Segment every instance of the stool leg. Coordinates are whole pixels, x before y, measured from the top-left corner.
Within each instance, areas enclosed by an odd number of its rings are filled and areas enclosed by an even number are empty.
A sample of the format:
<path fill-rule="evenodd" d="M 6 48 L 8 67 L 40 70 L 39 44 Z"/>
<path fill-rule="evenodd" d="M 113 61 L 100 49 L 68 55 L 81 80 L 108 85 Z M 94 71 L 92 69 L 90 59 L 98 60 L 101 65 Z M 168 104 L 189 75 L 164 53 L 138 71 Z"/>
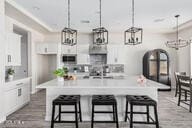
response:
<path fill-rule="evenodd" d="M 59 121 L 61 121 L 61 105 L 59 105 Z"/>
<path fill-rule="evenodd" d="M 116 127 L 119 128 L 118 117 L 117 104 L 115 104 L 115 109 L 116 121 Z"/>
<path fill-rule="evenodd" d="M 127 116 L 128 112 L 128 101 L 126 99 L 126 104 L 125 117 L 125 122 L 127 122 L 128 114 Z"/>
<path fill-rule="evenodd" d="M 92 105 L 92 115 L 91 124 L 91 128 L 93 128 L 94 124 L 94 105 Z"/>
<path fill-rule="evenodd" d="M 158 114 L 157 109 L 157 105 L 155 105 L 154 108 L 155 117 L 156 123 L 156 128 L 160 128 L 159 127 Z"/>
<path fill-rule="evenodd" d="M 52 105 L 52 115 L 51 124 L 51 128 L 54 128 L 54 123 L 55 111 L 55 105 Z"/>
<path fill-rule="evenodd" d="M 80 122 L 82 122 L 82 115 L 81 108 L 81 104 L 79 100 L 79 110 Z"/>
<path fill-rule="evenodd" d="M 130 104 L 130 128 L 133 128 L 133 106 L 134 105 Z"/>
<path fill-rule="evenodd" d="M 75 104 L 75 116 L 76 128 L 78 128 L 78 113 L 77 104 Z"/>
<path fill-rule="evenodd" d="M 113 111 L 113 121 L 117 120 L 116 119 L 116 118 L 115 115 L 116 117 L 115 112 L 115 107 L 116 106 L 112 105 Z"/>
<path fill-rule="evenodd" d="M 149 106 L 147 104 L 146 109 L 147 107 L 147 121 L 149 124 Z"/>

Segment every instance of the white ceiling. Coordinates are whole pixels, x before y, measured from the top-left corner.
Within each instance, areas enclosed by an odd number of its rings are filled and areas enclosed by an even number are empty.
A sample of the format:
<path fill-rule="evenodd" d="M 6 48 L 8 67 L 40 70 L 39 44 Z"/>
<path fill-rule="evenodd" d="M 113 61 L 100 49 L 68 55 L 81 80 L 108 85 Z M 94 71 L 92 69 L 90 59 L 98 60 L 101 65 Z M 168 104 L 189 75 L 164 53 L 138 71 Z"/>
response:
<path fill-rule="evenodd" d="M 191 16 L 192 8 L 192 0 L 135 0 L 135 5 L 136 13 L 135 11 L 136 16 L 135 21 L 136 27 L 142 27 L 146 29 L 156 29 L 165 31 L 169 30 L 175 26 L 174 14 L 181 14 L 180 23 L 184 23 L 192 19 L 192 14 Z M 31 13 L 40 20 L 49 26 L 55 31 L 61 31 L 67 24 L 67 0 L 13 0 L 17 3 L 23 7 Z M 128 28 L 131 24 L 131 0 L 102 0 L 102 25 L 110 31 L 123 31 Z M 71 27 L 76 29 L 82 32 L 90 32 L 93 28 L 98 27 L 99 23 L 99 17 L 98 13 L 99 9 L 99 0 L 71 0 Z M 91 23 L 82 23 L 81 20 L 87 20 Z M 154 20 L 158 20 L 164 19 L 164 21 L 158 22 L 154 22 Z"/>

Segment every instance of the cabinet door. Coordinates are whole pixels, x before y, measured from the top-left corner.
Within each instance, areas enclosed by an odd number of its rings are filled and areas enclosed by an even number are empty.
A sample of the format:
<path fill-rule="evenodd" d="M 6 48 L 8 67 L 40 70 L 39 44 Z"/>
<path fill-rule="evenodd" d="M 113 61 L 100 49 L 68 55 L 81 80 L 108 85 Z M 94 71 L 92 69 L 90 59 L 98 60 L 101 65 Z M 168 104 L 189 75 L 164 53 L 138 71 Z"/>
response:
<path fill-rule="evenodd" d="M 58 45 L 55 43 L 47 43 L 47 54 L 57 54 L 58 49 Z"/>
<path fill-rule="evenodd" d="M 78 45 L 77 48 L 77 63 L 80 64 L 90 64 L 89 48 L 89 45 Z"/>
<path fill-rule="evenodd" d="M 23 93 L 22 91 L 23 99 L 23 104 L 24 104 L 30 101 L 30 85 L 29 87 L 30 83 L 24 83 L 26 84 L 22 87 Z"/>
<path fill-rule="evenodd" d="M 20 66 L 21 64 L 21 36 L 13 33 L 9 33 L 7 34 L 6 49 L 6 66 Z"/>
<path fill-rule="evenodd" d="M 5 104 L 6 114 L 10 114 L 17 106 L 17 89 L 15 89 L 5 92 Z"/>
<path fill-rule="evenodd" d="M 45 54 L 47 51 L 46 46 L 47 48 L 47 44 L 43 43 L 38 43 L 36 46 L 36 53 L 39 54 Z"/>
<path fill-rule="evenodd" d="M 107 60 L 107 64 L 120 64 L 124 62 L 122 62 L 123 60 L 123 53 L 122 55 L 123 52 L 120 53 L 122 54 L 118 53 L 123 49 L 120 49 L 120 46 L 116 45 L 109 45 L 108 48 Z"/>
<path fill-rule="evenodd" d="M 62 54 L 77 54 L 77 47 L 75 46 L 62 45 Z"/>

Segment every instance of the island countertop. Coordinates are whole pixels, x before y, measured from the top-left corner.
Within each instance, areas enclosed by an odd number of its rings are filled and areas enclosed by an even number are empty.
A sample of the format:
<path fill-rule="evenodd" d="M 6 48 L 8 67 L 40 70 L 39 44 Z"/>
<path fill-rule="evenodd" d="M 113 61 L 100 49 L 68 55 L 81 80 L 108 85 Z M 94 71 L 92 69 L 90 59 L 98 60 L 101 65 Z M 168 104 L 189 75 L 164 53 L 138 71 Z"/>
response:
<path fill-rule="evenodd" d="M 169 87 L 163 84 L 155 82 L 156 81 L 148 80 L 147 78 L 147 82 L 143 84 L 140 84 L 137 82 L 138 76 L 129 76 L 131 77 L 127 77 L 116 79 L 92 79 L 94 78 L 86 79 L 69 80 L 65 80 L 64 82 L 59 81 L 56 79 L 52 80 L 42 84 L 38 85 L 36 88 L 40 89 L 55 88 L 122 88 L 150 88 L 165 89 L 169 89 Z"/>

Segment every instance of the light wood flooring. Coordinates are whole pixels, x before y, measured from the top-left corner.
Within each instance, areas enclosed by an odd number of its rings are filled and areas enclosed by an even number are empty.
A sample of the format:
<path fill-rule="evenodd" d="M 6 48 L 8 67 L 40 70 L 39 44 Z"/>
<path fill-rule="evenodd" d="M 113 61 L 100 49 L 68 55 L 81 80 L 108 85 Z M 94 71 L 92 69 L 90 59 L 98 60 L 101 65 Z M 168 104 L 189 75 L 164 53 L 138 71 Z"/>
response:
<path fill-rule="evenodd" d="M 45 113 L 45 91 L 43 90 L 31 96 L 31 101 L 30 103 L 8 117 L 6 122 L 0 126 L 0 128 L 50 128 L 50 122 L 46 122 L 44 121 Z M 159 117 L 160 125 L 161 128 L 192 128 L 192 113 L 188 113 L 190 112 L 188 110 L 181 107 L 177 106 L 177 104 L 170 101 L 165 98 L 168 97 L 174 97 L 174 91 L 170 92 L 159 92 L 158 113 Z M 115 124 L 97 124 L 96 123 L 95 128 L 115 128 Z M 55 128 L 75 128 L 74 124 L 60 124 L 55 126 Z M 79 128 L 90 128 L 90 122 L 84 122 L 79 124 Z M 120 122 L 120 128 L 129 128 L 129 123 Z M 134 128 L 153 128 L 154 126 L 135 125 Z"/>

